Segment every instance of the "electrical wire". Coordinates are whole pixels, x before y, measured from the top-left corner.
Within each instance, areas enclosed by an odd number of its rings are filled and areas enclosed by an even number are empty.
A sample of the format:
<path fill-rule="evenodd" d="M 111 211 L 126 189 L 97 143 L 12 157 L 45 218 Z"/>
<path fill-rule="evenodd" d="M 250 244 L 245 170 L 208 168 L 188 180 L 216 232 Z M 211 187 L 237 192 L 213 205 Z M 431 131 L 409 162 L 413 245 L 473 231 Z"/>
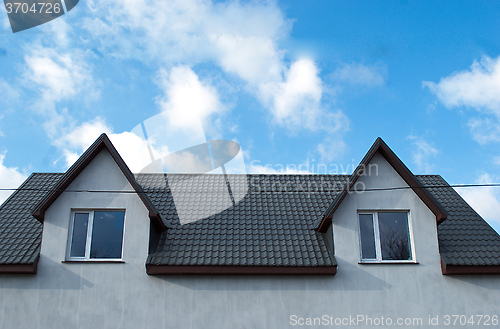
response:
<path fill-rule="evenodd" d="M 166 189 L 162 187 L 145 187 L 143 191 L 127 190 L 86 190 L 82 189 L 76 190 L 69 190 L 67 189 L 63 190 L 40 188 L 0 188 L 0 191 L 8 191 L 19 192 L 23 191 L 40 192 L 53 192 L 76 193 L 101 193 L 124 194 L 149 193 L 149 190 Z M 422 188 L 426 189 L 439 188 L 460 188 L 483 187 L 500 187 L 500 183 L 492 183 L 490 184 L 457 184 L 445 185 L 411 186 L 377 188 L 349 189 L 350 192 L 386 191 L 410 189 L 418 189 Z M 278 185 L 284 185 L 285 189 L 276 190 L 274 191 L 266 186 L 254 186 L 260 188 L 260 192 L 269 193 L 273 192 L 278 193 L 293 193 L 338 192 L 342 191 L 344 188 L 336 189 L 325 189 L 321 188 L 321 184 L 317 185 L 313 184 L 309 184 L 318 187 L 312 190 L 300 190 L 300 187 L 308 184 L 297 184 L 299 186 L 288 186 L 285 184 L 275 184 Z M 194 191 L 187 190 L 182 193 L 199 193 L 200 190 Z M 209 191 L 214 189 L 205 189 Z M 237 189 L 235 190 L 240 192 L 242 191 Z"/>

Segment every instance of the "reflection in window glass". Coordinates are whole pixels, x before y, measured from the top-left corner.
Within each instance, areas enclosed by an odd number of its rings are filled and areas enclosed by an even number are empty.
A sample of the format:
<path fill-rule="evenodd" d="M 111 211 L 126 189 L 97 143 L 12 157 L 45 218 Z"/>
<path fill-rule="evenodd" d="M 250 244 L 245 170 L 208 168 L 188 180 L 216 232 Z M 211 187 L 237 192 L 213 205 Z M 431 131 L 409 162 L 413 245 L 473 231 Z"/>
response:
<path fill-rule="evenodd" d="M 73 213 L 67 254 L 68 260 L 78 260 L 103 259 L 118 260 L 122 258 L 124 223 L 125 211 L 110 210 L 106 211 L 97 211 L 90 210 L 86 211 L 78 211 Z"/>
<path fill-rule="evenodd" d="M 123 231 L 124 217 L 124 212 L 110 211 L 95 211 L 94 214 L 90 258 L 106 258 L 117 259 L 121 258 L 122 254 Z"/>
<path fill-rule="evenodd" d="M 376 259 L 375 240 L 374 235 L 373 214 L 360 214 L 359 217 L 360 233 L 361 243 L 362 259 Z"/>
<path fill-rule="evenodd" d="M 359 234 L 361 249 L 361 259 L 370 262 L 397 261 L 406 261 L 413 260 L 413 256 L 411 248 L 411 237 L 410 233 L 408 211 L 374 211 L 372 212 L 358 213 L 359 221 Z"/>
<path fill-rule="evenodd" d="M 410 250 L 407 214 L 402 212 L 380 212 L 378 215 L 378 219 L 380 235 L 380 241 L 383 260 L 409 260 L 411 256 Z"/>
<path fill-rule="evenodd" d="M 70 257 L 85 257 L 85 253 L 87 236 L 89 213 L 75 213 L 74 216 L 73 229 L 71 242 Z"/>

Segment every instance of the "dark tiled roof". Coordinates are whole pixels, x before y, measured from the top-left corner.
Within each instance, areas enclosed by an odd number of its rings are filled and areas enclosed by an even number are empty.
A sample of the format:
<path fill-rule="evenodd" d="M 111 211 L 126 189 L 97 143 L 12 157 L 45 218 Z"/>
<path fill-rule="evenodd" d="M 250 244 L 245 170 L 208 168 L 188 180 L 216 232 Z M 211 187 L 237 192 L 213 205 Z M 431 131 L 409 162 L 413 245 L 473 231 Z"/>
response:
<path fill-rule="evenodd" d="M 417 176 L 424 186 L 443 186 L 439 187 L 428 188 L 428 190 L 446 210 L 448 214 L 447 219 L 438 226 L 439 246 L 440 251 L 443 262 L 447 265 L 464 265 L 468 266 L 487 265 L 500 265 L 500 237 L 495 230 L 476 213 L 461 197 L 454 189 L 449 187 L 446 181 L 438 175 L 422 175 Z"/>
<path fill-rule="evenodd" d="M 47 190 L 52 189 L 62 176 L 62 174 L 32 174 L 21 186 L 19 190 L 12 194 L 4 203 L 0 209 L 0 264 L 33 264 L 37 259 L 39 254 L 41 242 L 42 224 L 31 215 L 32 208 L 43 198 Z"/>
<path fill-rule="evenodd" d="M 241 201 L 225 210 L 195 222 L 180 225 L 170 188 L 178 184 L 187 184 L 184 189 L 194 193 L 184 195 L 193 213 L 202 214 L 208 211 L 210 206 L 217 202 L 211 194 L 212 184 L 221 184 L 222 175 L 198 175 L 199 179 L 194 175 L 138 175 L 137 179 L 154 203 L 161 201 L 157 207 L 167 221 L 170 228 L 161 235 L 158 245 L 148 258 L 148 264 L 157 265 L 200 265 L 263 266 L 299 266 L 310 267 L 335 265 L 334 259 L 328 250 L 326 241 L 323 235 L 314 229 L 315 220 L 324 212 L 345 183 L 347 176 L 343 175 L 229 175 L 232 194 L 242 193 L 248 185 L 248 192 Z M 220 198 L 228 198 L 226 185 L 216 191 L 223 191 L 226 187 L 225 194 L 219 193 Z M 208 200 L 202 200 L 208 195 Z"/>
<path fill-rule="evenodd" d="M 162 233 L 156 246 L 149 255 L 147 263 L 153 265 L 215 265 L 305 266 L 333 266 L 335 261 L 328 249 L 324 235 L 313 230 L 315 223 L 323 214 L 347 181 L 349 175 L 230 175 L 231 188 L 234 195 L 248 191 L 241 201 L 225 210 L 212 215 L 215 204 L 227 202 L 218 200 L 223 194 L 210 195 L 204 202 L 200 197 L 212 193 L 214 186 L 221 187 L 221 175 L 199 175 L 197 179 L 190 179 L 195 175 L 138 174 L 135 179 L 144 189 L 152 203 L 160 213 L 168 229 Z M 440 176 L 434 175 L 416 176 L 448 213 L 448 218 L 438 226 L 440 252 L 445 263 L 453 265 L 500 265 L 500 237 Z M 0 208 L 0 264 L 30 264 L 37 260 L 40 249 L 42 224 L 31 215 L 32 208 L 40 202 L 48 190 L 55 187 L 63 174 L 33 174 L 26 181 Z M 180 226 L 176 207 L 173 202 L 172 189 L 176 186 L 187 192 L 181 196 L 189 206 L 186 213 L 188 218 L 208 216 L 201 220 Z M 445 187 L 429 188 L 436 185 Z"/>

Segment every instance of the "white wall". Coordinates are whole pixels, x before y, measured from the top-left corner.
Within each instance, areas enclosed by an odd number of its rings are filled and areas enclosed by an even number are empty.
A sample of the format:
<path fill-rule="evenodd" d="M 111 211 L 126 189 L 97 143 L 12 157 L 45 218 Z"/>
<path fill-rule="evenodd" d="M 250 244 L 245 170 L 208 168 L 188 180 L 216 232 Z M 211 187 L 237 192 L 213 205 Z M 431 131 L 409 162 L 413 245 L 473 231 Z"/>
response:
<path fill-rule="evenodd" d="M 411 190 L 355 194 L 347 196 L 333 218 L 338 274 L 331 276 L 147 276 L 144 268 L 148 244 L 149 221 L 146 209 L 135 194 L 105 195 L 87 195 L 64 193 L 46 213 L 39 273 L 35 276 L 0 275 L 0 328 L 193 328 L 328 328 L 333 326 L 292 326 L 289 317 L 319 317 L 326 315 L 341 318 L 360 315 L 373 317 L 421 317 L 426 325 L 430 316 L 440 315 L 440 323 L 443 328 L 443 314 L 497 314 L 500 303 L 500 277 L 443 276 L 440 270 L 435 217 Z M 123 264 L 63 264 L 71 207 L 109 207 L 127 207 Z M 358 209 L 384 209 L 392 207 L 411 210 L 417 265 L 360 265 L 356 214 Z M 70 188 L 132 189 L 105 153 L 95 159 Z M 381 156 L 377 156 L 372 160 L 378 167 L 379 176 L 361 177 L 360 181 L 371 187 L 393 186 L 405 184 Z M 425 325 L 408 328 L 437 328 Z M 373 328 L 359 324 L 356 328 Z"/>

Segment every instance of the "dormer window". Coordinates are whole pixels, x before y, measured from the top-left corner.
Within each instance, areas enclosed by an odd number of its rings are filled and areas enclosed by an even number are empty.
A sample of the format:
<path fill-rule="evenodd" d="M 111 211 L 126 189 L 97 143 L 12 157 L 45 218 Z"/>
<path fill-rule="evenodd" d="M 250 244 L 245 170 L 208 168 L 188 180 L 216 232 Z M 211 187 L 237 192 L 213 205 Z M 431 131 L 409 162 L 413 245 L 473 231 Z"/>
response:
<path fill-rule="evenodd" d="M 364 211 L 358 213 L 361 262 L 366 263 L 399 262 L 414 262 L 410 225 L 408 211 Z"/>
<path fill-rule="evenodd" d="M 124 227 L 125 211 L 121 210 L 75 210 L 72 211 L 68 243 L 67 260 L 74 261 L 103 260 L 122 260 L 123 235 Z"/>

